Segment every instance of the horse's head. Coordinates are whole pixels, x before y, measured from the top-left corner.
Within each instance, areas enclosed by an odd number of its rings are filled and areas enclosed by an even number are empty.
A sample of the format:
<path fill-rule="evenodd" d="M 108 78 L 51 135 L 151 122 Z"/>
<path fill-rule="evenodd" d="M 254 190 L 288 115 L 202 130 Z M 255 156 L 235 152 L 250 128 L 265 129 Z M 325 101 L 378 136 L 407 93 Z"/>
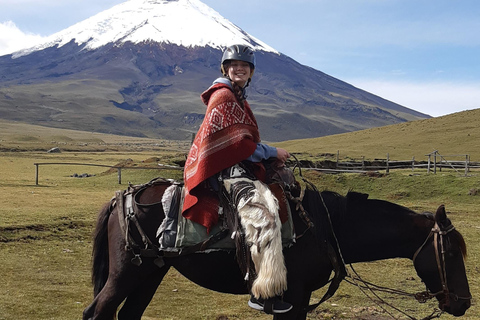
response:
<path fill-rule="evenodd" d="M 443 205 L 438 208 L 434 220 L 435 223 L 426 241 L 416 252 L 413 260 L 416 271 L 426 285 L 429 292 L 429 296 L 435 296 L 439 302 L 440 309 L 455 316 L 462 316 L 470 306 L 471 302 L 471 296 L 465 270 L 464 259 L 466 255 L 466 246 L 462 236 L 454 227 L 447 216 Z"/>

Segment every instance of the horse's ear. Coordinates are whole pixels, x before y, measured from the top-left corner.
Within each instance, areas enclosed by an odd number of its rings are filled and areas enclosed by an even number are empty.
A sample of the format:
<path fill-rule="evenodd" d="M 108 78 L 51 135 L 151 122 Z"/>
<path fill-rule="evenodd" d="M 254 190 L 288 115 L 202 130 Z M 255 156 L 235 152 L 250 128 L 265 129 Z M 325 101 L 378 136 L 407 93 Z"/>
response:
<path fill-rule="evenodd" d="M 445 208 L 444 204 L 440 205 L 436 212 L 435 216 L 435 220 L 438 224 L 443 225 L 448 225 L 449 219 L 448 221 Z"/>

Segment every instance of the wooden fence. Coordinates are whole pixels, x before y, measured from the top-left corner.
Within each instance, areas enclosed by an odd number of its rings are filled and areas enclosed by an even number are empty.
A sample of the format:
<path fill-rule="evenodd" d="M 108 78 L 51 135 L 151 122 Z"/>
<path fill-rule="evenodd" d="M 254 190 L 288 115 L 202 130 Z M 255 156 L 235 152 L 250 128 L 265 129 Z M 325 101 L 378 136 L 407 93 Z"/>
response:
<path fill-rule="evenodd" d="M 417 169 L 426 169 L 428 173 L 432 172 L 435 174 L 443 169 L 453 170 L 466 176 L 471 170 L 480 168 L 480 164 L 476 162 L 471 162 L 469 154 L 459 155 L 442 155 L 436 150 L 431 153 L 426 155 L 429 158 L 425 161 L 416 161 L 414 157 L 410 160 L 390 160 L 389 155 L 384 159 L 365 160 L 365 156 L 360 160 L 340 161 L 338 151 L 336 161 L 320 161 L 316 162 L 301 160 L 300 163 L 301 170 L 314 170 L 329 173 L 340 173 L 344 172 L 353 173 L 362 173 L 384 171 L 389 174 L 390 170 L 399 169 L 410 169 L 413 171 Z M 166 165 L 159 165 L 156 167 L 127 167 L 82 163 L 57 163 L 51 162 L 49 163 L 34 163 L 35 167 L 35 184 L 38 185 L 39 175 L 39 167 L 45 165 L 65 165 L 88 166 L 95 166 L 116 169 L 118 173 L 118 183 L 122 184 L 122 170 L 138 169 L 145 170 L 163 170 L 167 169 L 176 170 L 183 170 L 183 167 Z M 465 160 L 448 160 L 446 159 L 459 158 Z M 293 161 L 291 166 L 293 167 Z"/>
<path fill-rule="evenodd" d="M 168 169 L 173 170 L 183 170 L 183 167 L 164 165 L 160 165 L 156 167 L 125 167 L 105 165 L 98 164 L 76 163 L 34 163 L 35 167 L 35 185 L 38 185 L 39 175 L 39 167 L 45 165 L 65 165 L 88 166 L 92 166 L 109 168 L 113 169 L 117 169 L 118 175 L 118 183 L 121 184 L 122 182 L 122 170 L 138 169 L 143 170 L 163 170 Z"/>
<path fill-rule="evenodd" d="M 424 161 L 417 161 L 414 156 L 411 160 L 390 160 L 389 155 L 384 159 L 365 160 L 365 156 L 360 160 L 340 161 L 338 151 L 336 161 L 323 161 L 319 162 L 303 161 L 301 166 L 306 170 L 315 170 L 330 173 L 348 172 L 355 173 L 365 173 L 371 171 L 386 171 L 386 173 L 394 169 L 410 169 L 413 171 L 417 169 L 426 169 L 428 174 L 431 172 L 435 174 L 443 169 L 455 170 L 457 172 L 466 175 L 474 168 L 480 168 L 479 163 L 470 161 L 470 157 L 468 154 L 454 155 L 442 155 L 436 150 L 431 153 L 426 155 L 428 158 Z"/>

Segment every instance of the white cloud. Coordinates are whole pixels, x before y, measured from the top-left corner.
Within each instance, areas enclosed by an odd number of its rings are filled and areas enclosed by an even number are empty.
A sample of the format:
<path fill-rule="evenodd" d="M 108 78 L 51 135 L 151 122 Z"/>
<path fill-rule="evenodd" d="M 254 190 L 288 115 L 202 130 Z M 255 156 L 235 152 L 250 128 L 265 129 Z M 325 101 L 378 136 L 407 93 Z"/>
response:
<path fill-rule="evenodd" d="M 466 110 L 480 108 L 480 83 L 434 82 L 403 82 L 355 79 L 350 79 L 348 82 L 359 88 L 367 91 L 383 98 L 399 104 L 413 110 L 433 116 L 440 116 Z"/>
<path fill-rule="evenodd" d="M 44 37 L 34 34 L 29 33 L 25 33 L 18 28 L 12 21 L 7 21 L 0 24 L 0 55 L 6 55 L 25 48 L 31 47 L 42 41 Z"/>

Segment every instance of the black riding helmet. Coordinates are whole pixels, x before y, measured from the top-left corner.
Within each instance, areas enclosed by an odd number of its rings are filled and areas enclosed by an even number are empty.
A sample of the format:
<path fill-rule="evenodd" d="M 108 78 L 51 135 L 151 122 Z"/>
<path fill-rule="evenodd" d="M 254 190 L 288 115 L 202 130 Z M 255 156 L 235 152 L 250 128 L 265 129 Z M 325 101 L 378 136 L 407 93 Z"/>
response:
<path fill-rule="evenodd" d="M 235 60 L 244 61 L 249 63 L 252 70 L 251 76 L 253 76 L 256 64 L 256 60 L 255 55 L 253 49 L 248 46 L 244 45 L 232 45 L 227 47 L 224 52 L 222 57 L 221 64 L 221 72 L 226 77 L 227 73 L 224 67 L 225 62 L 227 62 L 231 60 Z"/>

